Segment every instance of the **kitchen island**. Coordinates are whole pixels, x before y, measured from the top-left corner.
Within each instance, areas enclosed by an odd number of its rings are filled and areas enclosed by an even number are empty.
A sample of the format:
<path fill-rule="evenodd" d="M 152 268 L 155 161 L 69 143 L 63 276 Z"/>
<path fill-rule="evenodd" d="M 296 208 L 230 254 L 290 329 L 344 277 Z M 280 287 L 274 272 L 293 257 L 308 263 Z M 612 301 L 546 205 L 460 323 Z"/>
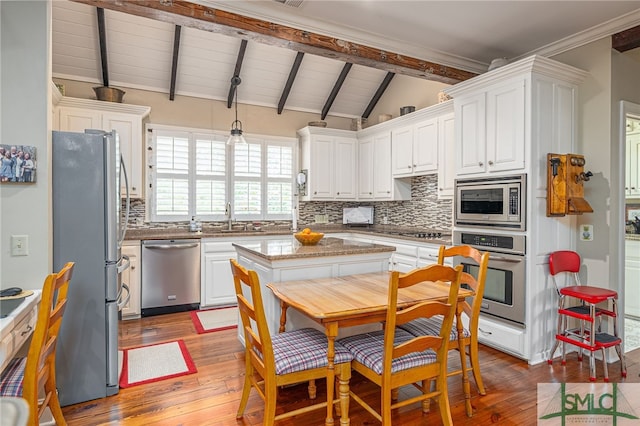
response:
<path fill-rule="evenodd" d="M 396 247 L 384 245 L 338 238 L 325 237 L 315 246 L 302 246 L 292 235 L 285 237 L 276 237 L 259 241 L 233 243 L 239 263 L 246 268 L 255 270 L 260 278 L 262 294 L 268 326 L 271 334 L 278 333 L 280 321 L 280 306 L 278 300 L 266 286 L 269 282 L 276 282 L 342 276 L 362 273 L 387 271 L 389 267 L 389 259 Z M 323 331 L 316 323 L 290 308 L 287 313 L 287 329 L 295 329 L 305 327 L 313 327 Z M 344 336 L 371 330 L 372 325 L 344 329 Z M 239 337 L 243 342 L 242 329 L 238 327 Z M 373 328 L 381 328 L 376 324 Z"/>

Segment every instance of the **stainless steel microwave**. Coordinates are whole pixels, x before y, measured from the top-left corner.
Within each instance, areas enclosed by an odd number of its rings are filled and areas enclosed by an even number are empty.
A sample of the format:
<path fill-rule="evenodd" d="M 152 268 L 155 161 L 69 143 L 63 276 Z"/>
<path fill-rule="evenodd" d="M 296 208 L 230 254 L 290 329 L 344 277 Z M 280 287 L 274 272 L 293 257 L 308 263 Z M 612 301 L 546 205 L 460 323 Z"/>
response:
<path fill-rule="evenodd" d="M 526 231 L 526 173 L 508 176 L 479 178 L 472 178 L 456 179 L 455 184 L 455 226 L 463 226 L 481 227 L 489 229 L 504 229 Z"/>

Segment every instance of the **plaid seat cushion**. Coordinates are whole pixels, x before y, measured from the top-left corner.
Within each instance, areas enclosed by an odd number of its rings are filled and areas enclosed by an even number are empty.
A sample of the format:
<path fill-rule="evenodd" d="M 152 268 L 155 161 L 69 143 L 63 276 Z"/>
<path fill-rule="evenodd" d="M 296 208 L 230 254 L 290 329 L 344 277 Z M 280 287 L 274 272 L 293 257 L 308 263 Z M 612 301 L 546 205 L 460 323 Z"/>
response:
<path fill-rule="evenodd" d="M 382 374 L 383 353 L 384 345 L 384 330 L 379 330 L 374 332 L 360 334 L 343 338 L 338 341 L 347 348 L 353 355 L 355 361 L 359 362 L 378 374 Z M 425 351 L 411 353 L 395 359 L 392 362 L 392 371 L 393 373 L 419 366 L 430 364 L 436 362 L 436 353 L 430 349 Z M 416 337 L 404 330 L 396 328 L 394 339 L 394 346 L 401 344 Z"/>
<path fill-rule="evenodd" d="M 410 333 L 415 336 L 429 335 L 436 336 L 440 335 L 440 330 L 442 323 L 443 317 L 439 315 L 429 318 L 419 318 L 404 324 L 398 325 L 398 327 Z M 450 332 L 450 341 L 456 341 L 458 338 L 456 326 L 456 322 L 455 319 Z M 466 339 L 472 335 L 467 328 L 463 328 L 463 335 Z"/>
<path fill-rule="evenodd" d="M 310 328 L 306 328 L 286 332 L 278 334 L 272 337 L 272 343 L 275 361 L 276 374 L 279 375 L 327 366 L 327 348 L 328 344 L 327 337 L 320 331 Z M 343 346 L 336 342 L 334 362 L 336 364 L 350 362 L 353 358 L 350 352 Z"/>
<path fill-rule="evenodd" d="M 26 363 L 26 357 L 16 358 L 12 359 L 0 376 L 0 396 L 5 397 L 21 397 L 23 392 L 23 387 L 24 371 Z"/>

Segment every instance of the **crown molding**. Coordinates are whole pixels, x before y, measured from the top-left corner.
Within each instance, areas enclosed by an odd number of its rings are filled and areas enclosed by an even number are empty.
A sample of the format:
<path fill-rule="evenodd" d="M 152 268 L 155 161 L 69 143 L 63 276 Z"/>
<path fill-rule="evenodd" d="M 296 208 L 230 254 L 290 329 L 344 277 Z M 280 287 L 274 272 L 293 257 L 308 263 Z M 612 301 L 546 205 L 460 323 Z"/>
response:
<path fill-rule="evenodd" d="M 69 107 L 87 109 L 96 109 L 101 111 L 105 111 L 119 113 L 133 114 L 138 115 L 144 118 L 150 113 L 151 109 L 149 106 L 144 106 L 111 102 L 87 99 L 68 97 L 62 97 L 56 106 L 61 107 Z"/>
<path fill-rule="evenodd" d="M 533 55 L 537 55 L 549 57 L 560 54 L 612 35 L 618 32 L 640 25 L 640 9 L 633 11 L 621 16 L 602 23 L 588 29 L 529 52 L 513 59 L 518 60 Z"/>
<path fill-rule="evenodd" d="M 590 74 L 585 71 L 542 56 L 534 55 L 509 64 L 468 80 L 443 89 L 443 92 L 455 98 L 458 95 L 465 94 L 477 90 L 484 89 L 492 84 L 502 82 L 511 78 L 534 73 L 538 75 L 543 75 L 556 80 L 564 81 L 571 84 L 578 85 Z"/>

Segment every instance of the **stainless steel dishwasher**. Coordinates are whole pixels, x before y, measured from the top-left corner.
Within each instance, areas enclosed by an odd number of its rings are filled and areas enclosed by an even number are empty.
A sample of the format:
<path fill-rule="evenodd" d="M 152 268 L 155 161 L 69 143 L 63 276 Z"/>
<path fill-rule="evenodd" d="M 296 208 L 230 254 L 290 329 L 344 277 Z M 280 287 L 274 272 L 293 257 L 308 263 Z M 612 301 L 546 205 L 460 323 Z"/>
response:
<path fill-rule="evenodd" d="M 186 239 L 184 240 L 146 240 L 142 242 L 141 265 L 142 284 L 141 289 L 141 315 L 146 316 L 198 309 L 200 301 L 200 279 L 201 275 L 200 262 L 200 241 L 196 239 Z"/>

